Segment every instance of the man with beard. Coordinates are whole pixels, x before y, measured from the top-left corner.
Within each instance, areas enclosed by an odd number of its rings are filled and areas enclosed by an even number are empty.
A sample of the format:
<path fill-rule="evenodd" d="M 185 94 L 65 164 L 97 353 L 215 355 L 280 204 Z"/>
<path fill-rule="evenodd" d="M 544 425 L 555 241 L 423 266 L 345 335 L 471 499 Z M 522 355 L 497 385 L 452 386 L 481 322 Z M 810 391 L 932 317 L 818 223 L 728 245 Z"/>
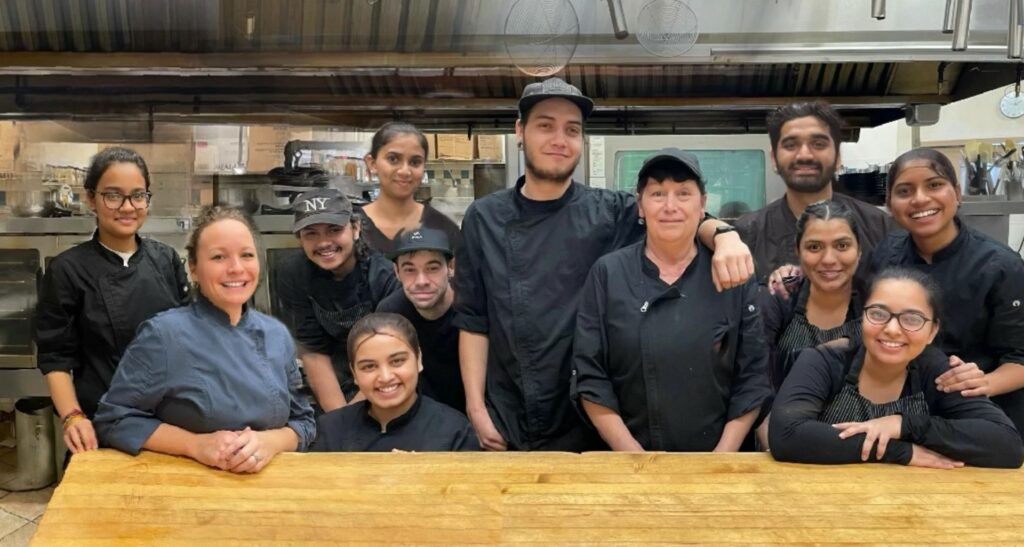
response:
<path fill-rule="evenodd" d="M 518 104 L 520 116 L 514 131 L 525 156 L 526 173 L 514 187 L 491 194 L 471 204 L 463 221 L 463 245 L 456 257 L 456 324 L 460 331 L 460 361 L 466 393 L 466 411 L 485 450 L 549 450 L 582 451 L 605 447 L 595 431 L 585 426 L 569 400 L 572 348 L 579 294 L 591 267 L 600 256 L 643 238 L 634 195 L 589 187 L 572 180 L 572 174 L 582 155 L 584 123 L 594 104 L 576 88 L 557 78 L 527 85 Z M 734 231 L 715 219 L 702 224 L 698 237 L 709 247 L 720 244 L 712 262 L 719 290 L 742 284 L 753 271 L 748 251 Z"/>
<path fill-rule="evenodd" d="M 735 224 L 743 240 L 751 248 L 758 278 L 764 279 L 782 265 L 798 264 L 796 244 L 797 220 L 807 205 L 824 200 L 834 200 L 848 206 L 856 217 L 861 234 L 860 241 L 862 252 L 868 254 L 894 225 L 890 217 L 880 209 L 851 197 L 833 192 L 832 183 L 840 162 L 840 152 L 842 121 L 837 112 L 828 104 L 822 102 L 789 104 L 778 108 L 768 116 L 767 125 L 772 147 L 772 165 L 788 186 L 784 196 L 757 211 L 742 216 Z M 862 260 L 859 271 L 863 273 L 867 261 Z"/>
<path fill-rule="evenodd" d="M 424 395 L 465 413 L 465 395 L 459 365 L 458 345 L 459 331 L 453 323 L 455 313 L 452 307 L 454 292 L 450 287 L 449 279 L 453 272 L 453 255 L 447 235 L 442 230 L 422 228 L 399 235 L 396 251 L 392 255 L 395 273 L 403 288 L 381 301 L 376 311 L 396 313 L 407 318 L 415 328 L 420 342 L 423 368 L 419 384 Z"/>

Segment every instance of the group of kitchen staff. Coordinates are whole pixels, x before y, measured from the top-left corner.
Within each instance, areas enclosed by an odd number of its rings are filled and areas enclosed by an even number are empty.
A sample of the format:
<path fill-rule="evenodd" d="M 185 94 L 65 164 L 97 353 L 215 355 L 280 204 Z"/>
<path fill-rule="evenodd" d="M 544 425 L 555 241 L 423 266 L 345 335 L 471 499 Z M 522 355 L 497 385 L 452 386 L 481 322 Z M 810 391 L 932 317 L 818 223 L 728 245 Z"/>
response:
<path fill-rule="evenodd" d="M 1024 456 L 1019 431 L 1024 424 L 1024 266 L 1019 255 L 956 219 L 960 193 L 955 170 L 946 157 L 930 149 L 914 149 L 894 161 L 888 177 L 888 214 L 831 190 L 839 159 L 842 121 L 828 105 L 816 103 L 782 106 L 768 118 L 773 164 L 787 186 L 784 197 L 730 225 L 705 215 L 706 183 L 697 157 L 679 149 L 663 149 L 643 162 L 634 194 L 593 188 L 571 180 L 583 149 L 584 123 L 594 104 L 572 85 L 554 77 L 525 87 L 514 131 L 527 167 L 515 186 L 472 203 L 460 229 L 441 212 L 413 200 L 429 150 L 423 134 L 408 123 L 387 123 L 373 138 L 366 166 L 380 179 L 381 197 L 359 211 L 337 190 L 316 189 L 296 198 L 293 229 L 301 247 L 276 270 L 282 310 L 280 322 L 248 306 L 261 275 L 255 229 L 239 212 L 218 207 L 203 210 L 187 246 L 192 287 L 174 250 L 138 235 L 151 199 L 145 162 L 131 150 L 112 147 L 95 156 L 86 183 L 86 200 L 98 218 L 94 238 L 58 256 L 45 273 L 37 323 L 39 357 L 72 453 L 103 446 L 179 454 L 231 472 L 258 472 L 281 450 L 602 450 L 734 451 L 757 444 L 782 460 L 828 463 L 880 461 L 944 468 L 965 465 L 1019 467 Z M 315 405 L 308 404 L 294 355 L 299 355 Z"/>

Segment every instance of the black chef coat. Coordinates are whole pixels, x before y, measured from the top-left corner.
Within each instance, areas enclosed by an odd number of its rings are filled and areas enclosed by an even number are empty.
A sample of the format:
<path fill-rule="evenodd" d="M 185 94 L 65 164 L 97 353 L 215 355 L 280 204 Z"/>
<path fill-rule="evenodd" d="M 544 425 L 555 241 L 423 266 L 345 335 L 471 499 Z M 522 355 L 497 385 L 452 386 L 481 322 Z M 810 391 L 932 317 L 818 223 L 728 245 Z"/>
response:
<path fill-rule="evenodd" d="M 520 177 L 515 188 L 492 193 L 470 205 L 463 222 L 463 248 L 456 258 L 456 326 L 462 330 L 488 335 L 489 345 L 485 400 L 496 428 L 512 449 L 580 449 L 570 443 L 558 444 L 559 440 L 586 430 L 568 398 L 572 345 L 579 294 L 591 266 L 598 258 L 640 238 L 644 232 L 638 222 L 635 200 L 631 194 L 588 187 L 574 181 L 559 199 L 548 201 L 529 200 L 520 193 L 526 178 Z"/>
<path fill-rule="evenodd" d="M 383 300 L 378 306 L 376 311 L 395 313 L 407 318 L 415 327 L 421 349 L 423 369 L 419 376 L 419 385 L 422 393 L 465 414 L 465 393 L 460 370 L 458 348 L 459 330 L 453 324 L 455 313 L 451 306 L 442 316 L 435 320 L 428 320 L 419 313 L 402 290 L 398 290 Z"/>
<path fill-rule="evenodd" d="M 317 431 L 318 435 L 311 450 L 321 452 L 333 452 L 338 451 L 385 452 L 394 450 L 415 451 L 476 451 L 480 449 L 476 435 L 466 416 L 421 394 L 406 414 L 392 420 L 383 431 L 379 422 L 369 414 L 370 404 L 364 400 L 336 409 L 321 416 L 318 421 Z"/>
<path fill-rule="evenodd" d="M 157 241 L 136 236 L 137 248 L 125 268 L 123 258 L 99 244 L 98 233 L 91 239 L 61 253 L 51 261 L 41 285 L 36 314 L 36 339 L 39 369 L 44 373 L 63 371 L 71 373 L 81 410 L 92 418 L 100 399 L 109 387 L 111 379 L 125 349 L 134 337 L 138 325 L 160 312 L 188 303 L 189 284 L 183 263 L 172 247 Z"/>
<path fill-rule="evenodd" d="M 462 236 L 458 225 L 450 218 L 428 204 L 424 204 L 424 208 L 419 223 L 420 227 L 436 229 L 444 232 L 448 238 L 450 248 L 456 253 L 462 244 Z M 365 238 L 370 247 L 389 257 L 398 247 L 398 234 L 394 239 L 390 239 L 381 232 L 365 212 L 360 209 L 361 225 L 361 237 Z"/>
<path fill-rule="evenodd" d="M 957 393 L 945 393 L 937 390 L 934 379 L 949 369 L 947 356 L 935 346 L 929 346 L 907 366 L 918 370 L 907 374 L 901 397 L 922 393 L 929 409 L 929 415 L 902 416 L 901 439 L 890 440 L 881 462 L 907 464 L 912 458 L 912 444 L 918 444 L 971 466 L 1018 468 L 1024 456 L 1020 438 L 1007 416 L 986 397 L 964 397 Z M 844 439 L 838 438 L 838 432 L 831 424 L 820 421 L 821 415 L 849 379 L 855 381 L 864 359 L 864 348 L 857 343 L 837 346 L 825 345 L 803 351 L 784 382 L 773 406 L 769 430 L 772 455 L 779 460 L 806 463 L 859 463 L 865 435 L 860 434 Z M 876 461 L 876 450 L 872 449 L 869 461 Z"/>
<path fill-rule="evenodd" d="M 358 391 L 348 364 L 347 351 L 347 338 L 353 324 L 362 317 L 374 311 L 381 300 L 401 287 L 394 274 L 393 264 L 377 252 L 371 253 L 368 260 L 359 260 L 351 273 L 337 280 L 331 272 L 320 268 L 306 257 L 302 249 L 295 249 L 282 260 L 276 274 L 278 296 L 282 304 L 279 317 L 289 328 L 302 350 L 331 356 L 333 368 L 346 399 L 350 400 Z"/>
<path fill-rule="evenodd" d="M 573 395 L 612 409 L 619 414 L 636 440 L 647 450 L 684 451 L 712 451 L 717 444 L 726 423 L 755 409 L 759 410 L 770 394 L 767 372 L 767 353 L 757 301 L 757 283 L 752 279 L 740 287 L 717 293 L 712 280 L 711 252 L 698 241 L 696 256 L 676 283 L 669 285 L 660 279 L 658 268 L 644 255 L 645 243 L 641 241 L 599 259 L 591 271 L 580 299 L 574 348 Z"/>
<path fill-rule="evenodd" d="M 734 223 L 742 239 L 750 249 L 755 265 L 756 276 L 762 283 L 776 268 L 787 264 L 798 265 L 799 261 L 796 248 L 797 220 L 788 206 L 785 195 L 762 208 L 744 215 Z M 860 248 L 864 257 L 884 238 L 886 233 L 899 228 L 887 213 L 871 205 L 841 193 L 833 192 L 832 200 L 844 204 L 852 210 L 858 224 Z M 858 269 L 861 278 L 868 272 L 867 260 L 862 260 Z"/>
<path fill-rule="evenodd" d="M 957 356 L 967 362 L 975 362 L 984 372 L 990 372 L 1006 362 L 1024 365 L 1024 261 L 1013 250 L 955 219 L 960 233 L 946 248 L 936 252 L 930 265 L 920 257 L 910 235 L 905 232 L 890 234 L 875 250 L 872 257 L 872 270 L 876 273 L 888 266 L 898 265 L 910 267 L 930 274 L 942 288 L 944 313 L 940 319 L 940 331 L 934 343 L 947 354 Z M 1024 431 L 1024 389 L 992 398 L 1008 414 L 1019 430 Z"/>

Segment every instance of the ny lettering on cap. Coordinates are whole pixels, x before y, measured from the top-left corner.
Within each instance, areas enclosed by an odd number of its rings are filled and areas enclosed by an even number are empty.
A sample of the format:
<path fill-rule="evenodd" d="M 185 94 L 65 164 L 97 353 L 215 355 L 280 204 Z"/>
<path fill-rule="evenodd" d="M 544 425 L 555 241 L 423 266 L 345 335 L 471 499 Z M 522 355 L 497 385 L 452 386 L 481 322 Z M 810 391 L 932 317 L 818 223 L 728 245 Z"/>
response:
<path fill-rule="evenodd" d="M 297 233 L 305 227 L 316 224 L 344 225 L 350 222 L 353 212 L 352 204 L 342 192 L 333 188 L 319 188 L 303 193 L 297 197 L 292 206 L 294 214 L 293 233 Z"/>

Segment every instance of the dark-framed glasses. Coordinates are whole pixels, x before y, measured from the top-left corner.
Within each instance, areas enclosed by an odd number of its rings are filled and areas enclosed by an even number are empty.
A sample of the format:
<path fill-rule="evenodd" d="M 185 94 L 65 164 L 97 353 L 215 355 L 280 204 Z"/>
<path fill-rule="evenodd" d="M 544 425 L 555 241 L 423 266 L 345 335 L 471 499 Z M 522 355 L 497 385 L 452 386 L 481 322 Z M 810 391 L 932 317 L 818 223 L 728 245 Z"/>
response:
<path fill-rule="evenodd" d="M 147 191 L 135 192 L 130 194 L 126 194 L 116 191 L 97 192 L 102 198 L 104 204 L 108 209 L 119 210 L 124 204 L 128 200 L 135 209 L 143 209 L 147 208 L 152 197 L 152 193 Z"/>
<path fill-rule="evenodd" d="M 915 332 L 920 330 L 929 322 L 935 320 L 915 311 L 906 311 L 898 313 L 894 313 L 881 306 L 873 305 L 864 308 L 864 317 L 871 323 L 877 325 L 887 325 L 892 318 L 896 318 L 899 325 L 902 329 L 908 332 Z"/>

